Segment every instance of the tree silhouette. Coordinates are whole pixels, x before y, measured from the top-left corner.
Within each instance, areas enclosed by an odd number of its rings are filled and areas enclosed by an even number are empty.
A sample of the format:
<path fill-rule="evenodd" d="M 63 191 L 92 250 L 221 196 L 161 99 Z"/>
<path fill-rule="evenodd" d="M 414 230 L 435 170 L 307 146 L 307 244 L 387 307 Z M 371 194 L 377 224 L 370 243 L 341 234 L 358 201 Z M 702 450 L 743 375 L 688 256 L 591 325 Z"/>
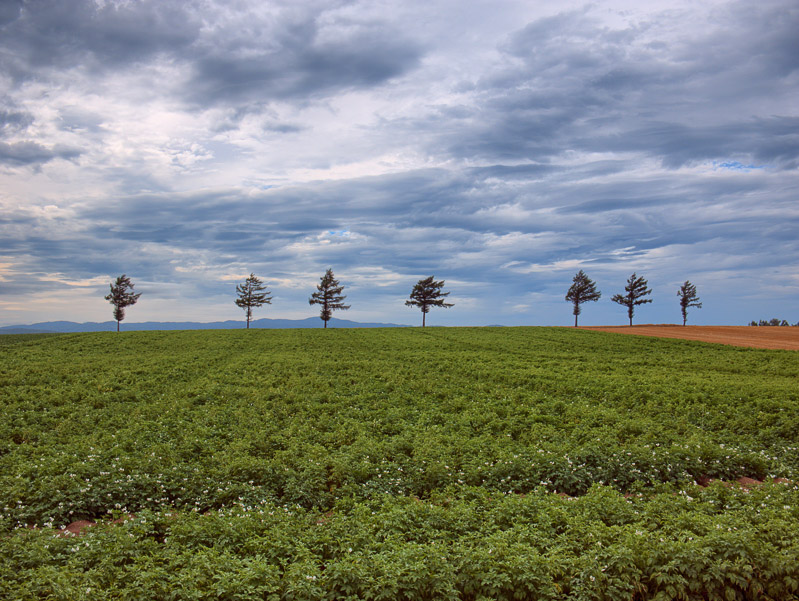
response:
<path fill-rule="evenodd" d="M 696 286 L 686 280 L 682 286 L 678 289 L 677 294 L 680 299 L 680 304 L 683 320 L 683 326 L 686 326 L 687 316 L 687 311 L 689 307 L 701 308 L 702 304 L 699 300 L 697 293 Z"/>
<path fill-rule="evenodd" d="M 110 293 L 104 297 L 107 300 L 114 306 L 113 316 L 117 323 L 117 333 L 120 329 L 120 323 L 125 317 L 125 308 L 135 304 L 142 293 L 133 293 L 134 283 L 124 274 L 116 279 L 115 283 L 110 284 Z"/>
<path fill-rule="evenodd" d="M 246 313 L 247 329 L 249 329 L 253 308 L 259 307 L 265 304 L 271 304 L 272 296 L 268 296 L 270 293 L 263 284 L 263 281 L 251 273 L 243 284 L 237 285 L 236 290 L 238 297 L 234 302 L 238 306 L 244 309 Z"/>
<path fill-rule="evenodd" d="M 591 301 L 595 302 L 599 300 L 601 296 L 601 292 L 597 291 L 595 282 L 590 279 L 581 269 L 573 278 L 573 282 L 564 299 L 573 303 L 573 313 L 575 317 L 574 327 L 578 326 L 578 317 L 581 312 L 580 304 Z"/>
<path fill-rule="evenodd" d="M 443 301 L 450 293 L 440 291 L 444 285 L 444 281 L 435 281 L 433 276 L 430 277 L 420 280 L 414 287 L 410 295 L 410 300 L 405 301 L 405 306 L 416 306 L 420 307 L 423 317 L 422 327 L 425 327 L 425 318 L 431 307 L 441 307 L 448 308 L 454 305 Z"/>
<path fill-rule="evenodd" d="M 318 304 L 322 306 L 320 316 L 324 323 L 324 327 L 327 328 L 327 322 L 331 319 L 333 310 L 347 310 L 351 306 L 342 304 L 346 296 L 341 295 L 343 288 L 335 278 L 332 269 L 328 269 L 317 286 L 317 292 L 313 293 L 309 301 L 310 305 Z"/>
<path fill-rule="evenodd" d="M 611 300 L 619 304 L 626 306 L 628 310 L 629 324 L 631 327 L 635 306 L 652 302 L 652 299 L 643 299 L 642 297 L 651 294 L 652 290 L 647 288 L 647 281 L 642 277 L 636 277 L 636 273 L 633 273 L 627 281 L 625 288 L 626 295 L 618 294 L 614 295 Z"/>

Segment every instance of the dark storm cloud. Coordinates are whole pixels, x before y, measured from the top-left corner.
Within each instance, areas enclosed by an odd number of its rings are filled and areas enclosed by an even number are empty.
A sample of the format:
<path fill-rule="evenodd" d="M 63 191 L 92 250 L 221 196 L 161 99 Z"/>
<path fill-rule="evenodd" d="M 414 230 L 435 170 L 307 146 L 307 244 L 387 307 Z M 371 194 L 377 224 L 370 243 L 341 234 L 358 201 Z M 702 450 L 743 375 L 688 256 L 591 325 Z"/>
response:
<path fill-rule="evenodd" d="M 443 172 L 431 170 L 398 175 L 319 183 L 268 190 L 255 195 L 246 194 L 239 190 L 215 193 L 178 194 L 146 194 L 89 205 L 78 210 L 77 218 L 98 235 L 104 230 L 122 238 L 142 242 L 170 242 L 180 245 L 196 245 L 212 249 L 236 248 L 241 242 L 241 233 L 250 232 L 253 238 L 260 238 L 262 245 L 273 244 L 277 237 L 282 244 L 308 234 L 341 229 L 348 223 L 382 223 L 388 220 L 400 227 L 428 225 L 442 217 L 431 217 L 440 212 L 451 212 L 456 204 L 463 209 L 465 203 L 458 203 L 459 194 L 453 178 Z M 461 179 L 461 187 L 467 186 L 469 181 Z"/>
<path fill-rule="evenodd" d="M 18 17 L 23 5 L 22 0 L 6 0 L 0 4 L 0 28 L 8 23 L 15 21 Z"/>
<path fill-rule="evenodd" d="M 56 158 L 69 159 L 73 159 L 81 155 L 79 150 L 61 146 L 57 146 L 50 148 L 44 146 L 38 143 L 29 141 L 22 142 L 10 143 L 0 142 L 0 164 L 12 166 L 38 165 L 52 160 Z"/>
<path fill-rule="evenodd" d="M 114 273 L 123 262 L 127 270 L 167 280 L 176 277 L 172 270 L 202 253 L 210 253 L 217 264 L 236 263 L 244 257 L 266 257 L 271 261 L 305 261 L 334 262 L 342 267 L 385 266 L 390 264 L 404 271 L 432 265 L 456 245 L 460 248 L 476 247 L 472 239 L 475 233 L 463 228 L 461 211 L 474 212 L 479 205 L 464 198 L 452 184 L 460 178 L 462 193 L 469 181 L 444 172 L 433 170 L 402 175 L 367 178 L 271 190 L 252 196 L 240 190 L 212 193 L 138 195 L 75 208 L 68 229 L 62 221 L 45 216 L 19 215 L 3 229 L 3 242 L 0 253 L 12 253 L 48 269 L 77 277 L 83 272 Z M 24 216 L 29 224 L 22 231 L 16 227 Z"/>
<path fill-rule="evenodd" d="M 705 161 L 720 157 L 750 156 L 758 166 L 767 165 L 784 169 L 796 169 L 799 153 L 799 117 L 774 117 L 767 119 L 759 119 L 714 126 L 690 126 L 674 123 L 647 123 L 621 134 L 609 136 L 598 135 L 578 140 L 581 148 L 593 151 L 638 151 L 648 155 L 661 158 L 665 167 L 676 168 L 698 161 Z"/>
<path fill-rule="evenodd" d="M 56 158 L 60 158 L 69 160 L 77 158 L 81 154 L 80 150 L 59 144 L 48 146 L 32 140 L 18 139 L 20 137 L 25 138 L 27 131 L 34 121 L 33 116 L 28 112 L 12 109 L 0 109 L 0 165 L 14 167 L 31 165 L 36 166 L 46 163 Z"/>
<path fill-rule="evenodd" d="M 15 133 L 19 131 L 23 131 L 33 123 L 33 119 L 32 114 L 20 111 L 0 109 L 0 135 L 6 135 L 10 133 Z"/>
<path fill-rule="evenodd" d="M 747 228 L 744 222 L 713 216 L 686 224 L 679 223 L 679 211 L 692 212 L 705 206 L 704 196 L 718 196 L 709 187 L 695 184 L 674 188 L 674 182 L 651 180 L 637 184 L 576 184 L 571 193 L 583 201 L 564 206 L 558 183 L 537 179 L 519 189 L 491 184 L 477 187 L 470 177 L 440 170 L 427 170 L 413 173 L 311 184 L 291 188 L 270 190 L 254 196 L 233 189 L 225 193 L 176 195 L 162 194 L 116 200 L 78 211 L 86 239 L 117 239 L 133 244 L 161 244 L 191 251 L 210 251 L 229 258 L 259 253 L 272 257 L 291 258 L 291 245 L 310 241 L 311 247 L 302 251 L 335 258 L 342 264 L 392 265 L 403 270 L 433 264 L 454 252 L 481 253 L 494 237 L 506 235 L 545 235 L 562 241 L 554 245 L 525 247 L 523 238 L 517 248 L 505 248 L 496 258 L 489 254 L 481 263 L 489 270 L 508 260 L 529 260 L 532 251 L 540 262 L 595 255 L 600 258 L 618 247 L 635 246 L 641 251 L 671 244 L 688 244 L 714 237 L 738 236 Z M 522 213 L 503 216 L 503 204 L 511 200 Z M 335 232 L 349 232 L 362 237 L 356 242 Z M 607 260 L 619 263 L 630 254 Z M 766 218 L 756 221 L 759 227 L 769 222 Z"/>
<path fill-rule="evenodd" d="M 553 167 L 548 165 L 536 164 L 508 165 L 496 164 L 472 169 L 471 172 L 477 179 L 494 178 L 501 178 L 505 180 L 509 180 L 518 179 L 527 180 L 540 177 L 552 171 Z"/>
<path fill-rule="evenodd" d="M 525 159 L 545 162 L 566 151 L 614 152 L 640 152 L 658 159 L 669 169 L 701 161 L 734 157 L 780 168 L 795 169 L 799 155 L 799 132 L 795 115 L 786 114 L 755 117 L 756 105 L 772 95 L 787 97 L 792 89 L 790 79 L 799 67 L 799 9 L 780 3 L 766 3 L 755 8 L 742 4 L 726 5 L 717 17 L 724 27 L 667 37 L 656 20 L 616 30 L 595 21 L 583 10 L 536 21 L 515 34 L 501 48 L 509 60 L 479 81 L 476 91 L 480 102 L 471 110 L 449 118 L 459 123 L 458 133 L 444 140 L 449 153 L 471 159 Z"/>
<path fill-rule="evenodd" d="M 223 43 L 209 45 L 203 49 L 194 66 L 194 74 L 185 89 L 186 96 L 202 107 L 209 104 L 260 102 L 273 99 L 304 98 L 351 88 L 370 87 L 402 74 L 419 63 L 420 49 L 395 29 L 376 23 L 360 27 L 356 32 L 321 40 L 318 23 L 310 16 L 302 22 L 288 24 L 283 30 L 276 32 L 276 37 L 269 46 L 260 46 L 254 41 L 244 48 L 227 46 Z"/>
<path fill-rule="evenodd" d="M 86 207 L 78 213 L 79 220 L 85 224 L 82 235 L 90 239 L 117 239 L 131 245 L 153 244 L 191 251 L 218 253 L 222 262 L 253 253 L 268 253 L 272 258 L 281 254 L 281 249 L 311 232 L 318 232 L 339 226 L 339 221 L 321 215 L 315 197 L 299 199 L 291 191 L 276 198 L 252 198 L 237 189 L 225 193 L 165 194 L 141 195 L 135 197 L 109 201 L 101 206 Z M 170 270 L 170 265 L 164 265 L 161 269 Z"/>
<path fill-rule="evenodd" d="M 79 66 L 106 67 L 118 67 L 146 59 L 157 53 L 171 53 L 178 49 L 187 47 L 197 36 L 201 22 L 188 10 L 183 9 L 187 4 L 167 2 L 139 2 L 121 3 L 109 2 L 102 7 L 92 0 L 38 0 L 25 2 L 19 12 L 10 11 L 4 23 L 0 20 L 0 47 L 7 49 L 0 60 L 3 69 L 20 79 L 32 77 L 38 68 L 59 68 Z"/>
<path fill-rule="evenodd" d="M 215 7 L 210 15 L 202 12 L 207 6 L 198 2 L 110 2 L 100 7 L 92 0 L 26 2 L 20 11 L 9 10 L 0 24 L 0 69 L 20 81 L 76 66 L 98 70 L 135 68 L 159 58 L 180 67 L 187 81 L 162 81 L 160 93 L 172 93 L 198 108 L 216 105 L 260 105 L 276 99 L 306 98 L 348 89 L 374 86 L 402 74 L 418 64 L 422 50 L 395 27 L 379 22 L 336 22 L 319 25 L 326 8 L 286 10 L 274 19 L 264 20 L 259 16 L 224 24 L 225 7 Z"/>

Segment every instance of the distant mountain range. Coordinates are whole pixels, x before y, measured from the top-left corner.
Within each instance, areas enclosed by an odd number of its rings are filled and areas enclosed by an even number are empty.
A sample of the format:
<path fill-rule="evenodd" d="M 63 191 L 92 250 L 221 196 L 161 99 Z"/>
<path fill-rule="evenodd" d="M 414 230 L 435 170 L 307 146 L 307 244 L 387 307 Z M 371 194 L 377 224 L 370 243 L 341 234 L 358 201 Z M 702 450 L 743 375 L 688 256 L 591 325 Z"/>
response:
<path fill-rule="evenodd" d="M 116 331 L 116 321 L 79 323 L 67 321 L 53 321 L 31 324 L 0 327 L 0 334 L 61 333 L 112 331 Z M 213 329 L 244 329 L 247 324 L 239 319 L 219 322 L 148 322 L 134 323 L 122 322 L 121 329 L 125 331 L 156 330 L 190 330 Z M 312 328 L 322 328 L 323 324 L 319 317 L 310 317 L 302 320 L 278 319 L 270 319 L 266 318 L 250 321 L 250 328 L 271 329 Z M 333 318 L 328 323 L 328 328 L 365 328 L 388 327 L 412 327 L 407 325 L 384 323 L 365 323 Z"/>

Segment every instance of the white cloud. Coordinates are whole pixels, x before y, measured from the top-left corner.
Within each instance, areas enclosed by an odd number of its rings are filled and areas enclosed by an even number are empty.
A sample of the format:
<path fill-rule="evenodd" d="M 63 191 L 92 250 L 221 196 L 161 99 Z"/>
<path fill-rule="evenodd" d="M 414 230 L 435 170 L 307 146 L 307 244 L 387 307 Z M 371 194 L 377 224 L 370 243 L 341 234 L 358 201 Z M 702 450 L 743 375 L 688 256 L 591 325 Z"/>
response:
<path fill-rule="evenodd" d="M 749 292 L 722 315 L 732 323 L 746 323 L 760 311 L 786 314 L 796 306 L 799 142 L 797 30 L 799 13 L 792 2 L 639 2 L 567 3 L 493 2 L 207 2 L 147 1 L 97 7 L 92 1 L 28 3 L 19 20 L 0 25 L 0 251 L 2 322 L 85 317 L 104 305 L 95 298 L 108 274 L 128 272 L 152 290 L 135 309 L 137 316 L 178 315 L 176 308 L 208 321 L 237 313 L 224 299 L 238 280 L 253 272 L 268 281 L 276 296 L 270 315 L 308 315 L 307 295 L 328 265 L 352 288 L 353 314 L 380 321 L 379 310 L 401 319 L 396 304 L 415 280 L 432 273 L 465 295 L 454 310 L 439 313 L 437 323 L 550 323 L 561 309 L 563 289 L 578 268 L 617 286 L 633 269 L 645 274 L 662 295 L 688 277 L 712 298 L 730 298 L 743 285 Z M 654 321 L 667 321 L 670 309 L 665 299 L 647 308 Z M 73 302 L 46 304 L 53 291 L 68 288 Z M 616 315 L 601 300 L 591 312 L 596 317 Z"/>

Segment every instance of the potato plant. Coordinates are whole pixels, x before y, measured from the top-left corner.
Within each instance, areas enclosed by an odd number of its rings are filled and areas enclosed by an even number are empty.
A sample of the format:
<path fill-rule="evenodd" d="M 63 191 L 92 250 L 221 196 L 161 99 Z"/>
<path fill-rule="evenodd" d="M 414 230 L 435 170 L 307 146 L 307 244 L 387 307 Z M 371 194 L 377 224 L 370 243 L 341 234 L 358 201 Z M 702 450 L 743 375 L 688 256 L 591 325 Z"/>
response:
<path fill-rule="evenodd" d="M 799 589 L 797 516 L 799 355 L 790 351 L 768 351 L 554 328 L 435 328 L 431 329 L 144 332 L 0 337 L 0 530 L 0 598 L 19 599 L 348 599 L 793 599 Z M 740 478 L 787 481 L 746 489 L 719 483 L 703 488 L 695 483 Z M 100 522 L 81 537 L 64 537 L 61 527 L 80 519 Z M 130 513 L 136 517 L 118 524 L 111 521 Z"/>

